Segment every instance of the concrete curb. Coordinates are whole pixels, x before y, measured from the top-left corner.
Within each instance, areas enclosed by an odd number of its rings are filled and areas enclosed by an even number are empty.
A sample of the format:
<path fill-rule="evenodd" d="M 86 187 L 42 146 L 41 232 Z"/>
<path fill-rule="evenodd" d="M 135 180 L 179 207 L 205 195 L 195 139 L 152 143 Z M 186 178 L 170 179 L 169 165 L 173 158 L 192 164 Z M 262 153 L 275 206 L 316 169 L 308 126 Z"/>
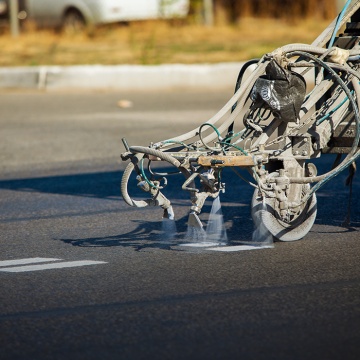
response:
<path fill-rule="evenodd" d="M 110 66 L 98 65 L 64 66 L 53 66 L 0 68 L 0 89 L 24 89 L 57 90 L 69 88 L 86 89 L 108 89 L 131 90 L 183 88 L 224 88 L 234 86 L 240 69 L 244 63 L 220 63 L 216 64 L 184 65 L 180 64 L 151 66 L 129 65 Z"/>

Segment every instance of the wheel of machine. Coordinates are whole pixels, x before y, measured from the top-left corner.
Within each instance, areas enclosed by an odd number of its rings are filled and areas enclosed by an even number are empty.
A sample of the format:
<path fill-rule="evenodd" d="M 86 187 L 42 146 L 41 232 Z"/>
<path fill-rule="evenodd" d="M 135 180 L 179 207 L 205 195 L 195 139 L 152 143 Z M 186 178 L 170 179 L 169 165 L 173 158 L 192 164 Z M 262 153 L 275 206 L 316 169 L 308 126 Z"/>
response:
<path fill-rule="evenodd" d="M 299 210 L 296 214 L 292 214 L 291 218 L 289 222 L 283 221 L 279 215 L 278 206 L 276 198 L 271 198 L 265 197 L 264 201 L 258 189 L 256 189 L 253 195 L 251 206 L 252 211 L 251 211 L 253 220 L 256 227 L 263 226 L 271 233 L 276 240 L 283 241 L 294 241 L 303 238 L 311 229 L 315 221 L 317 212 L 317 201 L 315 193 L 312 196 Z M 305 196 L 306 192 L 310 189 L 310 185 L 305 185 L 304 190 L 302 195 Z"/>

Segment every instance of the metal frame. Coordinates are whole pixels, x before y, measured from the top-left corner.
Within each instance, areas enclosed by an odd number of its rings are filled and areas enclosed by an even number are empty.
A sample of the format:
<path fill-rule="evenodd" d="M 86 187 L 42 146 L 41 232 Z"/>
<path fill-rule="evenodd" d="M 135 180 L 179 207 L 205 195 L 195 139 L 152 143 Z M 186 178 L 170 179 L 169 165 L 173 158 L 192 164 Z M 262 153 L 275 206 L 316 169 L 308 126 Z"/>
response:
<path fill-rule="evenodd" d="M 360 49 L 359 45 L 360 35 L 359 17 L 360 0 L 350 1 L 336 20 L 310 45 L 302 44 L 291 44 L 264 55 L 261 59 L 248 62 L 240 72 L 234 95 L 222 109 L 204 124 L 184 134 L 152 144 L 148 147 L 136 146 L 129 147 L 124 139 L 126 152 L 121 155 L 123 160 L 131 160 L 124 172 L 121 187 L 122 196 L 128 205 L 141 207 L 151 205 L 162 206 L 165 218 L 174 219 L 170 201 L 160 192 L 167 183 L 166 174 L 152 173 L 150 164 L 155 161 L 165 161 L 176 167 L 185 177 L 182 189 L 189 192 L 191 202 L 189 223 L 202 227 L 198 216 L 207 197 L 215 198 L 225 189 L 220 177 L 224 167 L 238 167 L 248 169 L 254 180 L 248 183 L 255 188 L 252 204 L 252 211 L 255 224 L 261 223 L 277 240 L 288 241 L 297 240 L 305 236 L 311 228 L 316 218 L 316 191 L 324 184 L 354 162 L 359 157 L 360 119 L 359 107 L 360 97 Z M 346 154 L 345 159 L 333 169 L 318 176 L 316 166 L 310 161 L 328 153 Z M 127 188 L 130 175 L 134 169 L 137 173 L 138 186 L 152 196 L 149 200 L 135 201 L 129 196 Z M 304 89 L 312 86 L 308 72 L 313 72 L 313 80 L 316 76 L 314 88 L 306 94 Z M 335 37 L 338 28 L 347 23 L 347 28 L 342 36 Z M 145 174 L 144 161 L 149 161 L 150 176 Z"/>

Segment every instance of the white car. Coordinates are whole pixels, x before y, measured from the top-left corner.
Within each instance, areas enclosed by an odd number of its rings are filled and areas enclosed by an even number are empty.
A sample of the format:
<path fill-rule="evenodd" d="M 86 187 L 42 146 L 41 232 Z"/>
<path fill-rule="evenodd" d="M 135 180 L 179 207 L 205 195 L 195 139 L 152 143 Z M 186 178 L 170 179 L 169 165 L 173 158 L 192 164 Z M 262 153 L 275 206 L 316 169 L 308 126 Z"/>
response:
<path fill-rule="evenodd" d="M 28 19 L 31 19 L 40 26 L 63 27 L 70 29 L 76 29 L 84 27 L 84 25 L 93 25 L 110 23 L 126 21 L 177 17 L 182 18 L 187 16 L 189 9 L 189 0 L 25 0 L 25 7 Z M 6 1 L 0 0 L 1 3 Z"/>

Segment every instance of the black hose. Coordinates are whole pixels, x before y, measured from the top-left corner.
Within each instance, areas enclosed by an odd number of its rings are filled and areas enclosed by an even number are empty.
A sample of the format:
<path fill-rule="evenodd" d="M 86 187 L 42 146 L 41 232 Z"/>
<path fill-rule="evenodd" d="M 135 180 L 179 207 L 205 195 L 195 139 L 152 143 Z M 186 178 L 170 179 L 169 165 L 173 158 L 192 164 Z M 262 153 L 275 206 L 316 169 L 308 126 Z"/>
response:
<path fill-rule="evenodd" d="M 246 70 L 252 65 L 257 64 L 260 60 L 260 58 L 255 58 L 257 59 L 252 59 L 245 63 L 240 70 L 238 75 L 235 87 L 234 93 L 236 93 L 240 87 Z M 234 122 L 233 122 L 229 125 L 228 130 L 228 134 L 232 132 L 234 127 Z M 237 106 L 237 102 L 235 102 L 231 109 L 231 113 L 234 111 Z"/>

